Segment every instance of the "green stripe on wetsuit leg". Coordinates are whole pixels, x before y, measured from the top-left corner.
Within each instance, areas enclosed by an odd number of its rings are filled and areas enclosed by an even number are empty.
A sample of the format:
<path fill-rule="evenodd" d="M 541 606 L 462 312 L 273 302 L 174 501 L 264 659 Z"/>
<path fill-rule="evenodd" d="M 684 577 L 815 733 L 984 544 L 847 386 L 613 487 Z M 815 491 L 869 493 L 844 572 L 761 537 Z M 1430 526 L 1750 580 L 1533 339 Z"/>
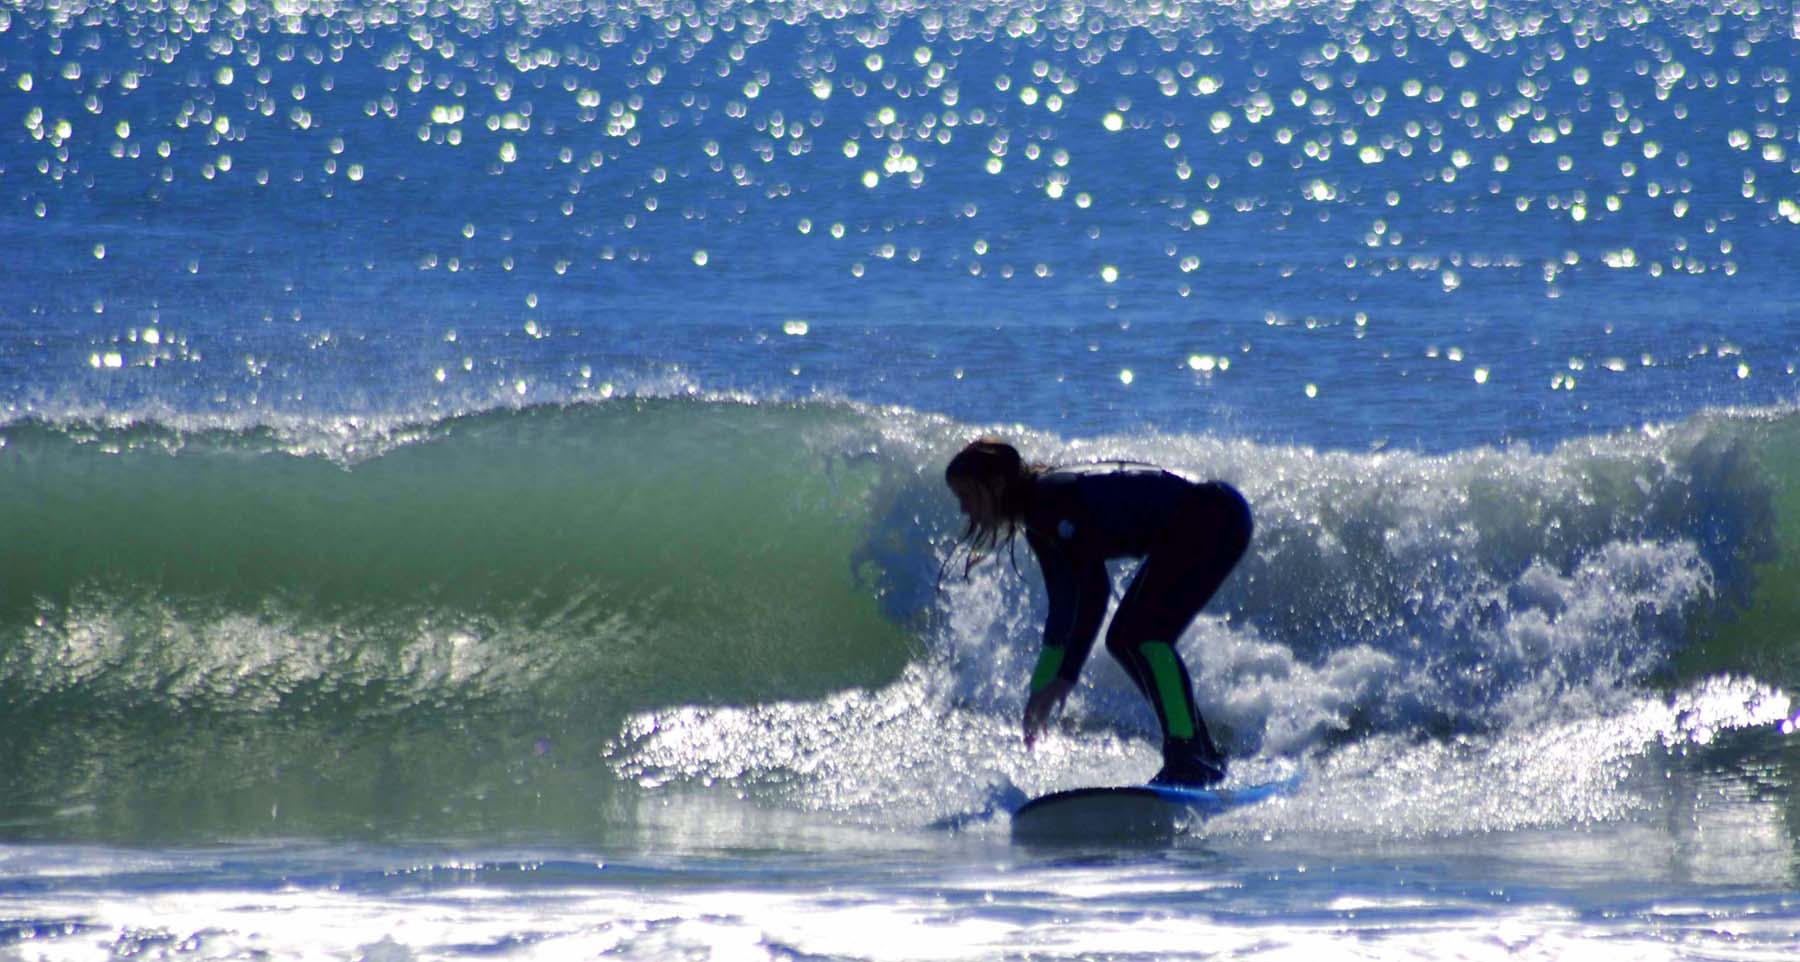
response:
<path fill-rule="evenodd" d="M 1033 694 L 1042 690 L 1056 678 L 1064 659 L 1065 649 L 1057 646 L 1045 646 L 1042 650 L 1031 679 L 1030 687 Z"/>
<path fill-rule="evenodd" d="M 1164 725 L 1168 736 L 1180 739 L 1194 738 L 1193 713 L 1189 703 L 1180 662 L 1170 645 L 1162 642 L 1147 642 L 1138 647 L 1149 664 L 1164 716 Z"/>

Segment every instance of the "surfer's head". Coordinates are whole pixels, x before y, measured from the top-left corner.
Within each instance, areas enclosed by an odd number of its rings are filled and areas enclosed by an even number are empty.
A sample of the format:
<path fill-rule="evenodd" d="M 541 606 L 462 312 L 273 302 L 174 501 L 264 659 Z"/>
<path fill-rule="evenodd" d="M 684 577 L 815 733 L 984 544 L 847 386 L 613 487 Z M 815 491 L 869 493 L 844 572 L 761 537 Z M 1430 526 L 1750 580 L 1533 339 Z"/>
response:
<path fill-rule="evenodd" d="M 970 443 L 951 459 L 945 473 L 946 483 L 958 498 L 960 510 L 969 520 L 961 540 L 970 551 L 964 574 L 986 554 L 1014 537 L 1030 482 L 1037 470 L 1025 464 L 1016 448 L 995 438 L 983 437 Z"/>

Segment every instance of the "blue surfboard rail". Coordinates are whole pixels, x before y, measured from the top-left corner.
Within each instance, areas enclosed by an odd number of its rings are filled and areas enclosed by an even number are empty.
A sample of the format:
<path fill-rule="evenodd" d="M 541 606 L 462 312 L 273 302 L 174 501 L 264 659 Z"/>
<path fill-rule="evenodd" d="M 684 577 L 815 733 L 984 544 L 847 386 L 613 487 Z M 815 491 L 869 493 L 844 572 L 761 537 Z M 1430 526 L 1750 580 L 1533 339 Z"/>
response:
<path fill-rule="evenodd" d="M 1214 815 L 1231 809 L 1260 803 L 1290 792 L 1298 786 L 1302 777 L 1296 773 L 1285 779 L 1227 789 L 1189 788 L 1177 786 L 1149 785 L 1145 787 L 1167 801 L 1187 807 L 1202 815 Z"/>

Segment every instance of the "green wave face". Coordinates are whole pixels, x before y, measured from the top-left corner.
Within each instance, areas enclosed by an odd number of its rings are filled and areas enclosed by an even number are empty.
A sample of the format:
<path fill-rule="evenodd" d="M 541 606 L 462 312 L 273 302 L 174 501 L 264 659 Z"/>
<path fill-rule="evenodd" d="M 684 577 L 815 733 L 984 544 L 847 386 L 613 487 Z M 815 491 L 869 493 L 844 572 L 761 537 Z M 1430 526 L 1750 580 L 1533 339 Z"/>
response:
<path fill-rule="evenodd" d="M 873 506 L 892 479 L 864 416 L 844 408 L 649 400 L 483 414 L 429 425 L 367 457 L 343 447 L 328 457 L 261 431 L 182 431 L 152 425 L 109 429 L 11 425 L 0 456 L 0 740 L 0 794 L 26 823 L 60 810 L 102 827 L 158 821 L 165 831 L 221 806 L 267 823 L 270 810 L 329 823 L 430 819 L 448 805 L 462 810 L 453 823 L 511 822 L 542 791 L 513 791 L 519 764 L 592 782 L 576 798 L 609 791 L 598 747 L 628 712 L 670 704 L 722 704 L 805 697 L 894 678 L 915 646 L 870 549 Z"/>
<path fill-rule="evenodd" d="M 1738 579 L 1725 581 L 1721 607 L 1693 620 L 1687 641 L 1671 665 L 1675 676 L 1685 681 L 1721 673 L 1753 676 L 1791 690 L 1800 689 L 1800 418 L 1789 416 L 1756 427 L 1754 454 L 1740 470 L 1754 473 L 1768 493 L 1755 530 L 1740 540 L 1743 569 Z"/>

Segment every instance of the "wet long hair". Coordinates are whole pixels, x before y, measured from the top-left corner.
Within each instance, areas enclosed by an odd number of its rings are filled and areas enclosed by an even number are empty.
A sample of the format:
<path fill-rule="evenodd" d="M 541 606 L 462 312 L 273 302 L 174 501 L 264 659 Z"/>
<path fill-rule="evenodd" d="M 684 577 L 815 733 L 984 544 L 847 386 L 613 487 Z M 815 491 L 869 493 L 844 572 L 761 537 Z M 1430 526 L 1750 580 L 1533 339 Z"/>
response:
<path fill-rule="evenodd" d="M 1025 462 L 1016 448 L 998 438 L 982 437 L 966 445 L 946 466 L 945 479 L 948 485 L 971 484 L 985 491 L 992 502 L 991 516 L 982 519 L 972 515 L 957 542 L 966 552 L 964 575 L 966 579 L 976 564 L 1003 547 L 1011 551 L 1023 521 L 1024 495 L 1030 484 L 1046 468 Z M 939 579 L 953 556 L 954 552 L 940 569 Z"/>

